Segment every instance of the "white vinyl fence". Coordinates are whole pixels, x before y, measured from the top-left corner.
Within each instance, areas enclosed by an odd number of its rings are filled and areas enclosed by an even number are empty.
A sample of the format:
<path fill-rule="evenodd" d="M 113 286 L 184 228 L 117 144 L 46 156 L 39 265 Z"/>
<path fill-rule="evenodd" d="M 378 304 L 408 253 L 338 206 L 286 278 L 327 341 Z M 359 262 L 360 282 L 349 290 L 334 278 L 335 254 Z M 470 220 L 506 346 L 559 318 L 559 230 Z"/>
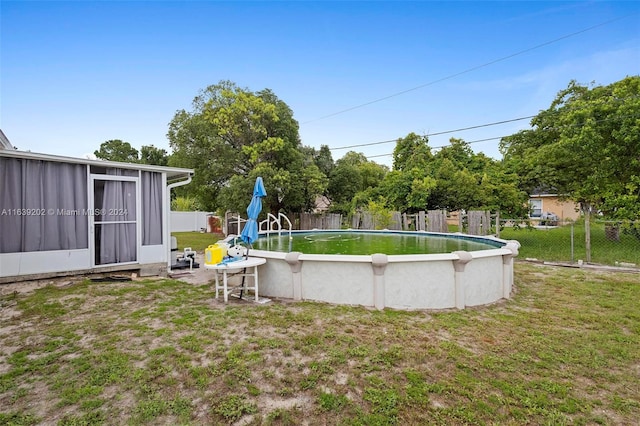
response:
<path fill-rule="evenodd" d="M 180 232 L 199 231 L 203 230 L 207 231 L 208 219 L 213 213 L 209 212 L 195 211 L 170 211 L 170 232 Z"/>

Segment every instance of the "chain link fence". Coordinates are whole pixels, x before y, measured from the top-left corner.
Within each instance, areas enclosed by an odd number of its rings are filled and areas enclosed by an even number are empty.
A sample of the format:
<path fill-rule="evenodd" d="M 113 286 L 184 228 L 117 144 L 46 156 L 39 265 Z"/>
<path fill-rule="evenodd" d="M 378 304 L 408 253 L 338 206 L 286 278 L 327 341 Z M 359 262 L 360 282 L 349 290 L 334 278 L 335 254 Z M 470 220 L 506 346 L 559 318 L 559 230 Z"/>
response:
<path fill-rule="evenodd" d="M 640 267 L 640 221 L 615 221 L 591 220 L 587 225 L 583 219 L 575 221 L 543 220 L 539 219 L 531 220 L 509 220 L 503 219 L 498 221 L 500 225 L 494 234 L 501 238 L 518 240 L 521 245 L 519 257 L 551 262 L 556 262 L 597 264 L 626 267 Z"/>

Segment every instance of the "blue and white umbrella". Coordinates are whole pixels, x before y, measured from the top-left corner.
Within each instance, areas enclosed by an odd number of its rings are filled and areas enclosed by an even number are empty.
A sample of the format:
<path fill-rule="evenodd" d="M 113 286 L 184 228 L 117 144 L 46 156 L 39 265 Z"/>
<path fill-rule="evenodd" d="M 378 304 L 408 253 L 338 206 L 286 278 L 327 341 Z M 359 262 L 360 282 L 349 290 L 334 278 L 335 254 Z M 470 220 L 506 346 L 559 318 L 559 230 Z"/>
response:
<path fill-rule="evenodd" d="M 264 186 L 263 181 L 261 177 L 257 177 L 254 187 L 253 196 L 247 210 L 248 219 L 241 233 L 242 240 L 250 245 L 258 239 L 258 226 L 257 219 L 262 209 L 262 197 L 267 196 Z"/>

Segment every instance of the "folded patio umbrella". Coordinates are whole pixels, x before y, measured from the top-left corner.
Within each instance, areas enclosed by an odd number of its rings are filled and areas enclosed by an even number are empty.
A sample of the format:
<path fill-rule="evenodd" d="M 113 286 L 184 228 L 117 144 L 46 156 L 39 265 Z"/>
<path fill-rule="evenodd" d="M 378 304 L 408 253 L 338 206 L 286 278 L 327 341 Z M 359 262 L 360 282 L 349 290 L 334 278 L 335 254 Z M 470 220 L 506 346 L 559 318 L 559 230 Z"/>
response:
<path fill-rule="evenodd" d="M 264 186 L 263 181 L 261 177 L 257 177 L 254 187 L 252 198 L 247 210 L 248 219 L 241 233 L 242 240 L 251 246 L 252 243 L 258 239 L 258 226 L 257 219 L 262 209 L 262 197 L 267 196 Z"/>
<path fill-rule="evenodd" d="M 262 197 L 267 196 L 266 191 L 261 177 L 257 177 L 256 181 L 254 185 L 252 200 L 247 208 L 247 213 L 248 219 L 241 233 L 241 237 L 244 242 L 248 244 L 248 246 L 246 253 L 246 259 L 249 255 L 249 248 L 252 247 L 252 243 L 258 239 L 258 225 L 257 220 L 262 208 Z M 242 286 L 243 290 L 241 290 L 240 297 L 242 298 L 244 287 L 244 277 L 243 275 Z"/>

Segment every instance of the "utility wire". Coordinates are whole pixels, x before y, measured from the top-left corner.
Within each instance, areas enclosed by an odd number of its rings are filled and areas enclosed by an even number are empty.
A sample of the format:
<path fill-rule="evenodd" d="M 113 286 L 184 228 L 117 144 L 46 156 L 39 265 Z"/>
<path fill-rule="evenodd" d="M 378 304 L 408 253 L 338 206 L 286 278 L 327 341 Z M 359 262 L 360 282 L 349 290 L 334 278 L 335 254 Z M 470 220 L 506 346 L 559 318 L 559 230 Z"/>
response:
<path fill-rule="evenodd" d="M 506 135 L 504 136 L 487 138 L 470 141 L 465 141 L 466 144 L 470 144 L 488 141 L 494 140 L 498 140 L 508 136 L 510 135 Z M 394 153 L 390 153 L 386 154 L 381 154 L 369 156 L 366 157 L 367 159 L 372 158 L 381 157 L 392 156 L 393 154 Z M 448 145 L 443 145 L 439 146 L 429 147 L 431 149 L 439 149 L 444 148 L 450 146 Z"/>
<path fill-rule="evenodd" d="M 558 131 L 563 129 L 582 126 L 582 123 L 577 123 L 575 124 L 569 124 L 561 126 L 557 126 L 546 128 L 537 129 L 540 131 L 548 132 L 551 131 Z M 598 119 L 593 121 L 596 123 L 611 121 L 615 119 L 626 118 L 636 118 L 640 119 L 640 116 L 636 117 L 633 115 L 624 115 L 615 117 Z M 466 144 L 470 144 L 489 141 L 502 139 L 513 135 L 503 135 L 505 136 L 494 137 L 469 141 L 465 141 Z M 385 157 L 392 156 L 394 153 L 389 153 L 385 154 L 381 154 L 364 157 L 368 159 L 370 158 Z M 431 149 L 439 149 L 444 148 L 450 145 L 439 145 L 441 146 L 428 147 Z"/>
<path fill-rule="evenodd" d="M 537 117 L 537 115 L 532 116 L 528 116 L 505 120 L 489 123 L 444 131 L 425 134 L 426 137 L 440 135 L 481 128 L 529 119 Z M 330 151 L 344 149 L 348 149 L 352 148 L 377 145 L 395 142 L 397 142 L 399 138 L 395 138 L 397 139 L 366 143 L 333 148 L 329 148 Z M 640 95 L 633 95 L 628 97 L 612 99 L 616 102 L 623 102 L 629 100 L 640 98 Z M 597 122 L 612 120 L 614 118 L 604 118 L 606 119 L 597 120 Z M 571 111 L 575 109 L 570 108 L 566 111 Z M 629 116 L 622 116 L 622 118 L 626 118 Z M 380 156 L 388 155 L 386 153 Z M 441 148 L 440 146 L 435 148 Z M 490 140 L 495 138 L 491 138 Z"/>
<path fill-rule="evenodd" d="M 452 133 L 474 129 L 486 127 L 518 121 L 534 118 L 536 116 L 528 116 L 506 120 L 484 124 L 444 131 L 426 134 L 427 137 Z M 369 143 L 367 143 L 340 147 L 330 148 L 328 149 L 332 151 L 334 150 L 347 149 L 359 147 L 370 146 L 384 144 L 388 143 L 397 142 L 398 139 L 389 140 Z"/>
<path fill-rule="evenodd" d="M 408 89 L 380 98 L 367 102 L 314 119 L 301 123 L 306 124 L 321 120 L 335 116 L 398 96 L 429 86 L 472 72 L 477 70 L 518 56 L 558 42 L 609 24 L 634 15 L 625 15 L 627 16 L 618 17 L 583 29 L 557 38 L 514 53 L 464 70 L 418 86 Z"/>
<path fill-rule="evenodd" d="M 535 115 L 533 116 L 529 116 L 512 119 L 480 125 L 446 131 L 439 132 L 427 134 L 426 136 L 433 136 L 456 132 L 463 131 L 480 128 L 512 122 L 519 121 L 536 117 Z"/>

